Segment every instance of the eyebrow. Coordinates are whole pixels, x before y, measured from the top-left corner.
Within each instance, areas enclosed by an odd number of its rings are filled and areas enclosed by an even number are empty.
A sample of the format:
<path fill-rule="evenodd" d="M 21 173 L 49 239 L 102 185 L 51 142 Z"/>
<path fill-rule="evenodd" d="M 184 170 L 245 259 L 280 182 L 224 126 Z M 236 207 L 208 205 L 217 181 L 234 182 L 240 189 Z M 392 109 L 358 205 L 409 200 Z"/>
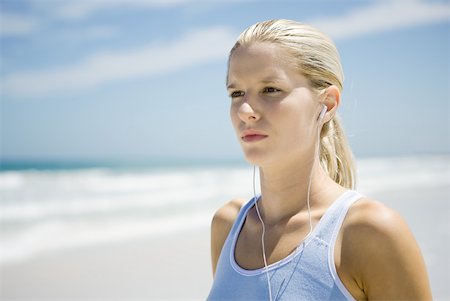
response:
<path fill-rule="evenodd" d="M 277 76 L 270 76 L 261 80 L 260 82 L 265 84 L 272 83 L 276 83 L 282 80 L 284 80 L 283 79 Z M 227 85 L 227 89 L 231 89 L 236 88 L 236 87 L 235 83 L 232 82 Z"/>

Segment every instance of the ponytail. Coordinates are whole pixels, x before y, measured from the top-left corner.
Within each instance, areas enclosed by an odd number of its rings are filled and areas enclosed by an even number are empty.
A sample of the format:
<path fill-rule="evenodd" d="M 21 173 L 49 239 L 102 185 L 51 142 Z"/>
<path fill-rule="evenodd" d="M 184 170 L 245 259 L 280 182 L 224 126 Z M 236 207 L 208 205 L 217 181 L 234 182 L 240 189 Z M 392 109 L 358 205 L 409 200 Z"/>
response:
<path fill-rule="evenodd" d="M 322 167 L 335 182 L 344 187 L 351 189 L 355 189 L 355 168 L 353 156 L 342 127 L 339 117 L 336 114 L 329 122 L 325 123 L 322 129 L 320 137 L 320 163 Z"/>

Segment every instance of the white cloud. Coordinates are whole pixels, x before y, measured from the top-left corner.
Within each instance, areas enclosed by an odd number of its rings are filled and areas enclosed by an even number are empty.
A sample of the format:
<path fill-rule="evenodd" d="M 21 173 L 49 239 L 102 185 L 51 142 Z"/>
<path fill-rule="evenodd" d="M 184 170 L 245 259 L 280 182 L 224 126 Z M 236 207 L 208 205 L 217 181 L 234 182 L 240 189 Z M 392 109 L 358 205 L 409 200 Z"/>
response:
<path fill-rule="evenodd" d="M 230 29 L 222 27 L 217 27 L 208 29 L 191 32 L 173 42 L 166 44 L 153 44 L 138 48 L 120 52 L 96 53 L 76 63 L 51 69 L 19 72 L 5 75 L 1 79 L 3 95 L 29 96 L 50 95 L 59 92 L 75 91 L 99 86 L 114 81 L 153 75 L 174 71 L 197 64 L 223 58 L 237 36 Z M 358 8 L 340 16 L 313 20 L 308 23 L 320 28 L 335 39 L 352 38 L 372 33 L 393 30 L 406 27 L 436 22 L 450 19 L 450 3 L 424 2 L 416 0 L 398 0 L 396 1 L 381 1 L 369 6 Z M 113 28 L 99 27 L 97 31 L 92 32 L 93 37 L 114 36 L 115 32 Z M 80 1 L 74 3 L 89 5 L 99 5 L 106 2 L 119 4 L 123 4 L 125 0 L 98 1 Z M 25 32 L 33 30 L 33 22 L 28 25 L 18 22 L 16 26 L 16 32 Z M 174 0 L 167 2 L 174 4 L 193 0 Z M 155 5 L 163 0 L 147 1 Z M 139 0 L 131 0 L 137 5 L 144 3 Z M 9 20 L 9 24 L 15 23 Z"/>
<path fill-rule="evenodd" d="M 196 4 L 211 5 L 225 3 L 232 3 L 236 2 L 249 1 L 249 0 L 173 0 L 78 0 L 76 1 L 66 1 L 52 2 L 52 6 L 47 7 L 56 16 L 68 20 L 76 20 L 84 18 L 96 12 L 104 10 L 122 8 L 142 8 L 146 9 L 161 8 L 169 8 L 191 4 Z M 42 0 L 28 0 L 33 2 L 37 6 L 42 6 Z"/>
<path fill-rule="evenodd" d="M 105 9 L 121 7 L 147 7 L 151 8 L 156 7 L 170 6 L 182 4 L 192 2 L 192 0 L 107 0 L 109 1 L 101 0 L 77 0 L 79 1 L 63 2 L 57 9 L 56 14 L 61 17 L 69 19 L 79 19 L 85 17 L 90 14 L 96 11 Z"/>
<path fill-rule="evenodd" d="M 1 79 L 3 91 L 6 95 L 29 96 L 47 95 L 59 92 L 66 92 L 95 87 L 113 81 L 153 75 L 178 70 L 193 65 L 226 57 L 226 53 L 237 36 L 227 28 L 221 27 L 207 29 L 190 32 L 176 41 L 166 45 L 154 44 L 144 47 L 123 52 L 97 53 L 76 64 L 43 71 L 20 72 L 8 75 Z"/>
<path fill-rule="evenodd" d="M 0 36 L 7 37 L 14 37 L 29 36 L 37 33 L 42 29 L 48 27 L 48 20 L 44 21 L 35 16 L 32 16 L 14 13 L 8 13 L 0 10 Z M 66 40 L 73 38 L 76 41 L 80 41 L 101 38 L 110 38 L 116 36 L 118 31 L 116 27 L 110 26 L 99 25 L 86 28 L 72 29 L 56 28 L 52 30 L 54 34 L 62 36 Z"/>
<path fill-rule="evenodd" d="M 33 32 L 37 29 L 39 25 L 37 21 L 27 16 L 2 12 L 0 10 L 0 36 L 16 36 L 25 35 L 29 34 Z"/>
<path fill-rule="evenodd" d="M 450 21 L 450 3 L 446 2 L 440 3 L 415 0 L 397 0 L 395 1 L 387 0 L 377 2 L 372 5 L 355 9 L 347 14 L 335 17 L 328 17 L 309 21 L 308 23 L 320 29 L 335 39 L 351 38 L 373 33 L 395 30 L 396 29 L 443 21 Z"/>

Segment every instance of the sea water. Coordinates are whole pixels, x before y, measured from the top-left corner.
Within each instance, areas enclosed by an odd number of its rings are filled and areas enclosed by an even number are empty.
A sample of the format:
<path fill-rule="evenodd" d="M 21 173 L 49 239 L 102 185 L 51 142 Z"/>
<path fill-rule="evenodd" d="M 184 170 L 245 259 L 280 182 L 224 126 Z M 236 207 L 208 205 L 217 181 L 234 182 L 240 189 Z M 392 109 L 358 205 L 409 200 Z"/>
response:
<path fill-rule="evenodd" d="M 28 169 L 23 166 L 0 172 L 0 263 L 22 260 L 45 253 L 74 247 L 121 241 L 135 238 L 156 236 L 197 227 L 207 227 L 210 222 L 214 209 L 233 197 L 240 196 L 246 198 L 250 197 L 251 173 L 248 166 L 238 165 L 211 164 L 198 166 L 185 164 L 178 166 L 150 166 L 88 167 L 65 166 L 57 167 L 53 164 L 47 168 L 41 164 L 38 169 Z"/>
<path fill-rule="evenodd" d="M 244 164 L 210 163 L 208 164 L 175 164 L 103 166 L 99 164 L 77 165 L 34 164 L 32 169 L 29 165 L 6 165 L 0 173 L 0 263 L 16 262 L 51 252 L 77 247 L 147 237 L 154 237 L 184 230 L 209 226 L 214 210 L 229 200 L 236 197 L 248 199 L 252 197 L 252 167 Z M 450 155 L 426 156 L 358 159 L 358 191 L 370 195 L 394 189 L 445 187 L 450 191 Z"/>

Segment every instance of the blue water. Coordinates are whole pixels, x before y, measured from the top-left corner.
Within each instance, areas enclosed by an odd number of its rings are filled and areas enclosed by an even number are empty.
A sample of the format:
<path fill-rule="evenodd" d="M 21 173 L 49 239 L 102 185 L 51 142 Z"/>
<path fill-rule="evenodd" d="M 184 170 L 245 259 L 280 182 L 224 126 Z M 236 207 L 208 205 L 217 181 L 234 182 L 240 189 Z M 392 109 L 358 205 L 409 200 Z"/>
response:
<path fill-rule="evenodd" d="M 5 171 L 45 170 L 72 170 L 81 169 L 104 168 L 120 170 L 157 169 L 191 168 L 195 167 L 216 166 L 243 166 L 248 164 L 242 159 L 236 158 L 232 159 L 191 158 L 187 159 L 173 158 L 157 158 L 159 159 L 137 160 L 72 160 L 74 159 L 60 160 L 0 160 L 0 172 Z"/>
<path fill-rule="evenodd" d="M 139 237 L 162 235 L 191 227 L 208 227 L 214 211 L 224 203 L 234 197 L 248 198 L 252 197 L 252 167 L 239 160 L 166 160 L 140 161 L 138 162 L 36 161 L 3 161 L 0 173 L 0 262 L 25 259 L 52 251 L 94 244 L 118 241 Z M 450 186 L 450 156 L 411 156 L 384 158 L 366 158 L 358 160 L 358 190 L 368 195 L 372 195 L 395 189 L 426 188 Z"/>

